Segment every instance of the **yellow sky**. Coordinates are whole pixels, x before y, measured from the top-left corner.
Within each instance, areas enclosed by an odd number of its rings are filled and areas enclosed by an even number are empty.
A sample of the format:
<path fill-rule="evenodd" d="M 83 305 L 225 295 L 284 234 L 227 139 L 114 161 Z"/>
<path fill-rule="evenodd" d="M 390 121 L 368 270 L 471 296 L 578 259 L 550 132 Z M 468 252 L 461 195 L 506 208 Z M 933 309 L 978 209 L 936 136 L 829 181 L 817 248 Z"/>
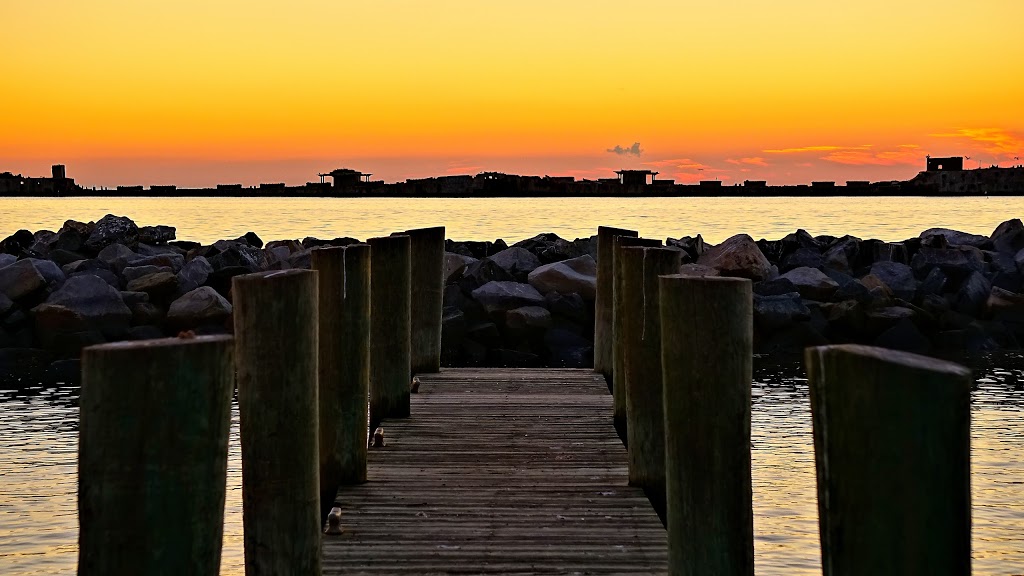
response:
<path fill-rule="evenodd" d="M 5 72 L 0 80 L 0 169 L 30 170 L 54 160 L 85 168 L 101 162 L 115 182 L 118 165 L 175 162 L 184 170 L 191 161 L 207 180 L 226 177 L 226 163 L 313 159 L 385 170 L 382 175 L 397 180 L 442 165 L 558 172 L 558 166 L 530 158 L 565 158 L 564 173 L 654 162 L 666 174 L 693 174 L 696 164 L 735 180 L 754 175 L 782 181 L 802 178 L 801 168 L 859 176 L 913 175 L 926 153 L 988 155 L 984 163 L 1009 162 L 1024 152 L 1024 93 L 1023 3 L 1018 0 L 899 0 L 752 0 L 615 2 L 563 0 L 454 0 L 296 1 L 0 0 L 0 58 Z M 617 155 L 606 150 L 641 142 L 642 155 Z"/>

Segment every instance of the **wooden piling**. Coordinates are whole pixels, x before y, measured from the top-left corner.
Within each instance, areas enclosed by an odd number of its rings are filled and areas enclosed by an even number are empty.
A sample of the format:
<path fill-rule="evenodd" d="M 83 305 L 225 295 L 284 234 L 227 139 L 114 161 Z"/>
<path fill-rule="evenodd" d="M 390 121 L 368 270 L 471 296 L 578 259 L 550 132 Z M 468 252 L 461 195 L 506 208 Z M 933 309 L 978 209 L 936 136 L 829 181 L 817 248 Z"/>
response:
<path fill-rule="evenodd" d="M 661 357 L 663 384 L 666 459 L 665 463 L 670 574 L 675 576 L 713 574 L 725 576 L 754 576 L 754 553 L 750 446 L 751 436 L 752 320 L 752 285 L 748 279 L 711 277 L 699 278 L 672 275 L 660 277 Z"/>
<path fill-rule="evenodd" d="M 400 235 L 408 235 L 411 240 L 411 322 L 410 326 L 411 358 L 411 374 L 440 372 L 441 325 L 444 282 L 443 274 L 444 262 L 445 226 L 404 231 Z"/>
<path fill-rule="evenodd" d="M 662 390 L 660 297 L 658 277 L 667 274 L 678 274 L 682 256 L 679 250 L 668 248 L 625 247 L 620 250 L 622 282 L 622 305 L 619 311 L 624 317 L 621 337 L 623 341 L 625 374 L 624 383 L 627 411 L 628 458 L 630 484 L 643 487 L 659 517 L 665 522 L 665 456 L 663 395 Z"/>
<path fill-rule="evenodd" d="M 864 346 L 844 345 L 808 348 L 804 354 L 809 381 L 817 475 L 819 519 L 823 573 L 827 576 L 863 574 L 936 575 L 970 575 L 970 393 L 972 378 L 969 370 L 956 364 L 907 353 Z"/>
<path fill-rule="evenodd" d="M 319 511 L 318 420 L 318 277 L 316 271 L 287 270 L 234 277 L 232 283 L 242 458 L 244 549 L 246 576 L 260 576 L 272 574 L 319 575 L 321 528 Z"/>
<path fill-rule="evenodd" d="M 411 357 L 410 323 L 411 319 L 411 241 L 408 235 L 370 238 L 371 259 L 370 418 L 370 430 L 374 429 L 383 419 L 408 417 L 410 413 Z"/>
<path fill-rule="evenodd" d="M 620 255 L 622 249 L 626 247 L 661 247 L 661 240 L 621 236 L 613 236 L 612 241 L 613 298 L 612 319 L 612 376 L 610 380 L 613 397 L 613 424 L 622 442 L 628 447 L 628 432 L 627 411 L 625 389 L 625 359 L 623 333 L 623 323 L 625 316 L 619 313 L 623 305 L 622 291 L 623 278 Z M 623 382 L 621 386 L 616 386 L 616 382 Z"/>
<path fill-rule="evenodd" d="M 613 330 L 612 325 L 613 293 L 613 240 L 614 236 L 635 237 L 639 236 L 636 231 L 604 226 L 598 226 L 598 247 L 595 310 L 594 345 L 594 369 L 605 377 L 611 392 L 613 364 L 612 354 Z"/>
<path fill-rule="evenodd" d="M 225 498 L 230 405 L 234 386 L 233 343 L 230 336 L 210 336 L 187 339 L 167 339 L 99 345 L 83 349 L 80 407 L 78 481 L 79 553 L 78 574 L 109 576 L 143 574 L 166 575 L 191 574 L 217 576 L 220 566 Z"/>
<path fill-rule="evenodd" d="M 338 486 L 366 482 L 367 404 L 369 386 L 370 276 L 370 247 L 364 244 L 355 244 L 344 247 L 329 247 L 313 250 L 311 254 L 312 267 L 319 273 L 319 387 L 320 515 L 325 520 L 333 505 Z"/>

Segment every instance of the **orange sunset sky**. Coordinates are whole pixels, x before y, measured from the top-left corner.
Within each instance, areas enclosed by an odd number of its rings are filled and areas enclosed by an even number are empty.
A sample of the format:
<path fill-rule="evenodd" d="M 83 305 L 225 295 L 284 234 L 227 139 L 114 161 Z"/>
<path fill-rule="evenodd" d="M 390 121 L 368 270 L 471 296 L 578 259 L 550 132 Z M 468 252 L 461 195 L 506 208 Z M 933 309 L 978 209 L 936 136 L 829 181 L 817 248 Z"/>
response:
<path fill-rule="evenodd" d="M 815 179 L 906 179 L 924 167 L 924 155 L 971 155 L 967 166 L 1016 164 L 1024 153 L 1024 2 L 1017 0 L 746 0 L 690 1 L 465 0 L 281 1 L 0 0 L 0 112 L 0 171 L 46 176 L 52 163 L 62 162 L 81 185 L 154 184 L 202 185 L 317 180 L 316 173 L 339 167 L 359 168 L 385 180 L 496 170 L 515 173 L 608 177 L 617 168 L 650 168 L 678 181 L 766 179 L 771 183 L 803 183 Z"/>

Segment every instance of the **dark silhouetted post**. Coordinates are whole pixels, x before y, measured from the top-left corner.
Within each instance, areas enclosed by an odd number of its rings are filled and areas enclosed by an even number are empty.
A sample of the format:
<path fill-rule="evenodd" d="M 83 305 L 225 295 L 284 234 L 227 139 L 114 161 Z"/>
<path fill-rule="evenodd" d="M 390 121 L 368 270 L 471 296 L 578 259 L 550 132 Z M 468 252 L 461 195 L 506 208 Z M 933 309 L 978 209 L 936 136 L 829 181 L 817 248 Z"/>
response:
<path fill-rule="evenodd" d="M 750 440 L 751 435 L 752 321 L 752 285 L 748 279 L 711 277 L 697 278 L 673 275 L 660 277 L 660 302 L 666 461 L 665 462 L 670 575 L 691 575 L 754 576 L 754 553 Z"/>
<path fill-rule="evenodd" d="M 624 247 L 620 250 L 623 296 L 620 311 L 624 316 L 622 338 L 624 343 L 625 373 L 624 384 L 627 408 L 629 484 L 642 487 L 660 518 L 665 522 L 665 464 L 664 419 L 661 362 L 661 338 L 658 276 L 678 273 L 681 262 L 681 251 L 669 248 Z"/>
<path fill-rule="evenodd" d="M 817 473 L 819 517 L 823 572 L 826 576 L 869 575 L 970 575 L 970 393 L 972 378 L 969 370 L 959 365 L 912 354 L 857 345 L 809 348 L 804 352 L 809 381 Z"/>
<path fill-rule="evenodd" d="M 612 351 L 613 335 L 612 321 L 613 297 L 613 240 L 614 236 L 637 237 L 636 231 L 603 226 L 598 226 L 598 247 L 595 310 L 594 349 L 594 370 L 605 377 L 611 391 L 612 387 L 613 357 Z"/>
<path fill-rule="evenodd" d="M 371 248 L 371 328 L 370 349 L 371 361 L 370 384 L 370 409 L 371 429 L 375 428 L 383 419 L 408 417 L 410 412 L 411 365 L 410 336 L 411 306 L 411 244 L 409 236 L 399 235 L 389 237 L 371 238 L 368 242 Z"/>
<path fill-rule="evenodd" d="M 370 247 L 364 244 L 355 244 L 344 247 L 321 248 L 311 251 L 312 268 L 319 273 L 319 392 L 320 508 L 321 518 L 325 519 L 332 506 L 339 485 L 366 482 L 367 408 L 369 373 L 369 341 L 370 319 L 369 297 Z"/>
<path fill-rule="evenodd" d="M 399 234 L 409 236 L 411 240 L 411 326 L 410 334 L 411 348 L 411 374 L 440 372 L 441 327 L 444 281 L 443 275 L 444 261 L 445 227 L 433 227 L 406 231 Z"/>
<path fill-rule="evenodd" d="M 621 271 L 621 249 L 628 247 L 656 247 L 661 246 L 661 240 L 621 236 L 613 236 L 612 242 L 613 298 L 612 321 L 612 376 L 611 381 L 613 397 L 613 421 L 616 431 L 623 442 L 628 448 L 627 419 L 627 411 L 625 389 L 625 357 L 623 333 L 623 323 L 625 316 L 620 313 L 623 305 L 622 288 L 624 277 Z M 615 384 L 621 381 L 622 385 Z"/>
<path fill-rule="evenodd" d="M 165 575 L 190 574 L 217 576 L 220 568 L 226 483 L 226 470 L 231 399 L 234 386 L 233 343 L 229 335 L 183 339 L 167 339 L 99 345 L 83 349 L 79 433 L 79 574 L 109 576 L 143 574 Z"/>
<path fill-rule="evenodd" d="M 242 458 L 244 546 L 246 574 L 252 576 L 275 574 L 320 575 L 321 528 L 319 512 L 318 419 L 318 284 L 316 271 L 287 270 L 234 277 L 232 283 Z"/>

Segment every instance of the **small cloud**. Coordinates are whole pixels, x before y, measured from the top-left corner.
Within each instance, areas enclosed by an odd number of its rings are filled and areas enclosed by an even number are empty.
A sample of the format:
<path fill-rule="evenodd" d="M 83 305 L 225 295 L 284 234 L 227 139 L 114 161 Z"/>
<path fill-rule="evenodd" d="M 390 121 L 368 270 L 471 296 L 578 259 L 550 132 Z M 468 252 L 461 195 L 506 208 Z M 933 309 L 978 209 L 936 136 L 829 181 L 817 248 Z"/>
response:
<path fill-rule="evenodd" d="M 745 158 L 733 159 L 732 158 L 725 160 L 731 164 L 742 165 L 750 165 L 766 167 L 769 165 L 763 157 L 749 157 Z"/>
<path fill-rule="evenodd" d="M 679 159 L 669 159 L 644 162 L 643 164 L 646 165 L 659 168 L 666 168 L 670 167 L 680 169 L 690 169 L 695 170 L 708 168 L 708 166 L 696 161 L 686 158 L 681 158 Z"/>
<path fill-rule="evenodd" d="M 639 157 L 643 151 L 640 146 L 640 142 L 634 142 L 631 146 L 627 148 L 617 145 L 613 148 L 607 149 L 606 152 L 613 153 L 622 156 L 630 155 Z"/>

